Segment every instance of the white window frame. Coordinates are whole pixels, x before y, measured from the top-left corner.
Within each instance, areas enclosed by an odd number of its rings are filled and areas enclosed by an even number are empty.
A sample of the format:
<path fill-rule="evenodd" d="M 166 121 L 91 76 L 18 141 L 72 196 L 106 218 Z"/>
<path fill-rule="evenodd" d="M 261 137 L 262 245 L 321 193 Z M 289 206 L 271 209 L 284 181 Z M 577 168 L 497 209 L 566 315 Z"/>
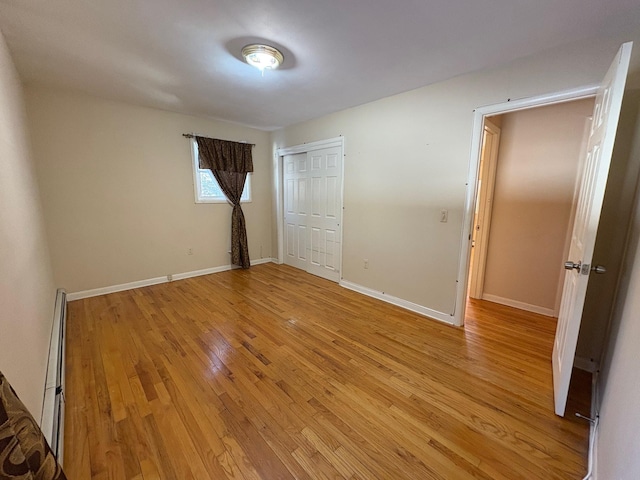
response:
<path fill-rule="evenodd" d="M 197 143 L 194 138 L 191 143 L 193 179 L 195 203 L 212 203 L 216 204 L 225 203 L 230 203 L 224 195 L 220 198 L 214 198 L 203 196 L 201 183 Z M 241 199 L 241 203 L 249 203 L 252 201 L 251 190 L 251 181 L 252 173 L 248 173 L 246 179 Z M 213 176 L 213 180 L 217 183 L 217 180 Z"/>

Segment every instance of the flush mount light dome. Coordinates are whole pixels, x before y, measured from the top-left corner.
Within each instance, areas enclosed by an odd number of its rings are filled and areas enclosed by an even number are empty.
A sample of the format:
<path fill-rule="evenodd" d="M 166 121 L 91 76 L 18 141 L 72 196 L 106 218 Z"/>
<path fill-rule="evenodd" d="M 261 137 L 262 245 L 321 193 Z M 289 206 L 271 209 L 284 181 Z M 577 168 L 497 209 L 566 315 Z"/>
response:
<path fill-rule="evenodd" d="M 279 67 L 283 61 L 284 58 L 281 52 L 275 48 L 267 45 L 257 44 L 246 45 L 242 50 L 242 54 L 248 64 L 253 66 L 264 72 L 265 69 L 275 69 Z"/>

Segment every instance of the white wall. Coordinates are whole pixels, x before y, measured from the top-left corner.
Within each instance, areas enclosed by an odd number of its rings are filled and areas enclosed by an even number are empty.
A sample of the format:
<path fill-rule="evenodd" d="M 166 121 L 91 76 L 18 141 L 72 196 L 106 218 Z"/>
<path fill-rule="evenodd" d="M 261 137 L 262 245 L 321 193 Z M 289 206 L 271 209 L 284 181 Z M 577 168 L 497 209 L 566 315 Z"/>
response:
<path fill-rule="evenodd" d="M 473 111 L 476 107 L 599 83 L 622 41 L 628 38 L 640 38 L 640 31 L 632 35 L 575 44 L 517 61 L 502 67 L 459 77 L 273 132 L 273 149 L 343 135 L 346 139 L 344 215 L 343 279 L 390 294 L 446 314 L 454 313 L 459 253 L 461 246 L 462 219 L 471 144 Z M 640 59 L 637 48 L 634 53 L 632 72 L 637 73 Z M 449 211 L 449 223 L 439 223 L 441 208 Z M 363 258 L 369 259 L 369 269 L 363 269 Z"/>
<path fill-rule="evenodd" d="M 190 142 L 181 133 L 193 132 L 218 138 L 255 143 L 253 153 L 255 170 L 252 180 L 252 202 L 243 204 L 251 259 L 271 258 L 271 164 L 267 133 L 229 123 L 118 103 L 74 93 L 27 86 L 26 93 L 28 117 L 33 136 L 34 156 L 41 188 L 51 256 L 57 284 L 71 292 L 75 292 L 226 265 L 230 263 L 229 255 L 231 208 L 228 204 L 195 204 L 194 200 Z M 186 255 L 190 247 L 194 255 Z"/>
<path fill-rule="evenodd" d="M 11 383 L 19 396 L 36 419 L 40 419 L 44 390 L 48 351 L 53 315 L 55 291 L 45 237 L 39 195 L 30 154 L 23 100 L 23 90 L 2 34 L 0 33 L 0 304 L 0 369 Z"/>
<path fill-rule="evenodd" d="M 564 278 L 564 262 L 574 191 L 587 120 L 593 110 L 593 98 L 520 111 L 502 115 L 502 127 L 495 186 L 483 294 L 492 296 L 490 300 L 516 302 L 534 307 L 538 311 L 553 315 L 558 302 L 559 286 Z"/>

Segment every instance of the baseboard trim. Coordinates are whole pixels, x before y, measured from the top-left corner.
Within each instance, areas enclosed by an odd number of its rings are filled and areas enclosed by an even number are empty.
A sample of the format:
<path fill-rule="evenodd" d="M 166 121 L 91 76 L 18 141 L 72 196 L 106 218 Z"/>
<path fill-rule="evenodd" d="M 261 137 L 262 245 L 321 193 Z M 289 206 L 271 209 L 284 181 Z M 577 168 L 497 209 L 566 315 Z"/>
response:
<path fill-rule="evenodd" d="M 67 301 L 71 301 L 98 296 L 113 293 L 165 283 L 205 275 L 241 268 L 234 265 L 224 265 L 222 266 L 175 274 L 170 274 L 166 276 L 158 277 L 95 289 L 74 292 L 67 294 Z M 273 262 L 273 258 L 264 258 L 250 261 L 253 266 Z"/>
<path fill-rule="evenodd" d="M 450 325 L 454 325 L 453 316 L 445 313 L 439 312 L 415 303 L 378 291 L 363 286 L 349 281 L 341 280 L 339 285 L 350 290 L 363 294 L 400 307 L 433 319 L 446 323 Z"/>
<path fill-rule="evenodd" d="M 597 430 L 594 426 L 592 428 L 593 433 L 589 434 L 593 436 L 593 442 L 594 442 L 592 451 L 592 455 L 593 461 L 592 459 L 593 466 L 590 480 L 598 480 L 598 441 Z"/>
<path fill-rule="evenodd" d="M 159 277 L 121 284 L 76 292 L 72 292 L 67 295 L 67 300 L 71 301 L 119 292 L 163 283 L 167 283 L 169 281 L 167 276 Z"/>
<path fill-rule="evenodd" d="M 555 311 L 552 309 L 529 304 L 522 302 L 493 295 L 484 293 L 482 296 L 482 300 L 486 300 L 491 302 L 500 304 L 543 315 L 551 317 L 555 317 Z"/>
<path fill-rule="evenodd" d="M 591 418 L 596 420 L 590 424 L 588 462 L 588 468 L 589 470 L 584 478 L 591 480 L 597 480 L 598 476 L 598 446 L 599 408 L 599 370 L 595 370 L 592 374 L 592 387 L 591 410 Z"/>

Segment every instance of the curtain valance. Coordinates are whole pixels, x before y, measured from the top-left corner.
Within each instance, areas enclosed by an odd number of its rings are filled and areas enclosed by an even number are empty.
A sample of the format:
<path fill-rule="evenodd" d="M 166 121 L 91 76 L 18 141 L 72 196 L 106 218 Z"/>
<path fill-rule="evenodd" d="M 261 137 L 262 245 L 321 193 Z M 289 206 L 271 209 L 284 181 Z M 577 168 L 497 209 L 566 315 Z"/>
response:
<path fill-rule="evenodd" d="M 214 171 L 244 173 L 253 172 L 252 145 L 247 143 L 242 143 L 203 137 L 195 136 L 197 142 L 199 155 L 199 164 L 200 168 Z"/>

